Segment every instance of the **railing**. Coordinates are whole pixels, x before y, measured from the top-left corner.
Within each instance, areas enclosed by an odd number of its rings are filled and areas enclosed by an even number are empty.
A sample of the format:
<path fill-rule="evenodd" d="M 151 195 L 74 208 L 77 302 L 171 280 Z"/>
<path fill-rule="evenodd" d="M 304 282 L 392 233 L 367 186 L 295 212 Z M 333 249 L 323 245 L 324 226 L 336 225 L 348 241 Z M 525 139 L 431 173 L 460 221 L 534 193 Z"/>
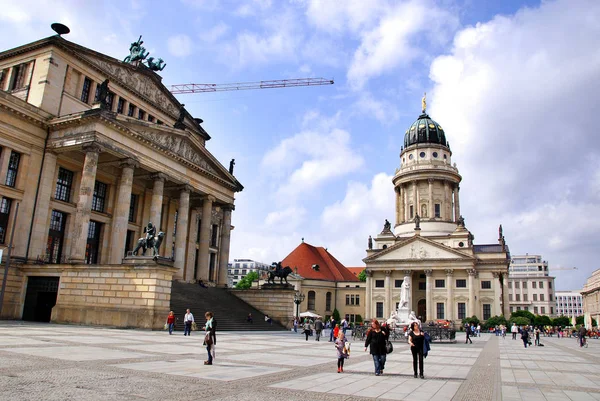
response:
<path fill-rule="evenodd" d="M 428 327 L 423 329 L 423 331 L 429 334 L 431 338 L 431 342 L 455 341 L 456 337 L 456 330 L 451 328 L 435 327 Z"/>

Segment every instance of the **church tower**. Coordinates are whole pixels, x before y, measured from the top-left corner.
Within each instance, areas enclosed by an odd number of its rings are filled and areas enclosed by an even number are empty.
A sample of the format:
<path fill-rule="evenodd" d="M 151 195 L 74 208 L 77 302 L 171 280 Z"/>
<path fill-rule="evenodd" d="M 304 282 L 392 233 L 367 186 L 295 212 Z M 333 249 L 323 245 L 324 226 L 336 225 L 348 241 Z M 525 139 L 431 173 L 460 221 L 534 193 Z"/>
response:
<path fill-rule="evenodd" d="M 414 235 L 417 221 L 421 227 L 421 235 L 427 236 L 436 235 L 446 235 L 455 231 L 460 217 L 459 184 L 462 178 L 457 169 L 451 162 L 452 153 L 442 126 L 430 118 L 426 111 L 426 99 L 424 95 L 422 102 L 422 113 L 418 118 L 406 131 L 400 155 L 400 167 L 396 170 L 393 180 L 396 196 L 396 212 L 394 232 L 398 237 L 408 237 Z"/>

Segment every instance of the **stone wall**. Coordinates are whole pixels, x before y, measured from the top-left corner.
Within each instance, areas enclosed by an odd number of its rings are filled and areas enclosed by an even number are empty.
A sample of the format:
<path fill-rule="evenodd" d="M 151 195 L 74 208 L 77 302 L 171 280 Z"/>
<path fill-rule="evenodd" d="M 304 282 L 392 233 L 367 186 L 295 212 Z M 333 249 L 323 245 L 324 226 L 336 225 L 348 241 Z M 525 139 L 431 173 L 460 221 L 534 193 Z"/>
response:
<path fill-rule="evenodd" d="M 123 265 L 68 265 L 61 275 L 57 303 L 52 312 L 52 322 L 75 323 L 121 327 L 131 327 L 153 329 L 161 329 L 169 311 L 172 278 L 176 270 L 169 264 L 164 265 L 156 263 L 150 258 L 139 260 L 132 260 Z"/>
<path fill-rule="evenodd" d="M 295 305 L 293 299 L 295 292 L 293 288 L 288 289 L 250 289 L 246 290 L 230 289 L 231 293 L 265 314 L 275 321 L 288 328 L 291 328 Z"/>
<path fill-rule="evenodd" d="M 25 296 L 24 293 L 24 283 L 25 277 L 18 267 L 13 265 L 9 268 L 2 308 L 0 312 L 0 318 L 5 319 L 20 319 Z M 3 277 L 5 265 L 1 265 L 0 268 L 0 277 Z"/>

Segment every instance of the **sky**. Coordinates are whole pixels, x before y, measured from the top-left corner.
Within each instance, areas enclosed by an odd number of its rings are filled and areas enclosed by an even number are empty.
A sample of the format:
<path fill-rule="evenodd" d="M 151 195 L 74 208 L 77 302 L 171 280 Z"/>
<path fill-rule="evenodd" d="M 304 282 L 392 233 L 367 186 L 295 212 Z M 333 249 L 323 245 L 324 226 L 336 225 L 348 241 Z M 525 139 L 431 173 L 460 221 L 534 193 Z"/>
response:
<path fill-rule="evenodd" d="M 433 0 L 272 0 L 74 1 L 0 0 L 0 51 L 53 35 L 49 25 L 53 22 L 65 23 L 72 31 L 64 38 L 122 60 L 128 53 L 129 45 L 141 35 L 151 56 L 164 58 L 168 66 L 160 74 L 165 85 L 188 83 L 223 83 L 292 78 L 319 77 L 335 79 L 335 85 L 186 95 L 177 96 L 193 116 L 204 119 L 203 126 L 213 138 L 205 146 L 226 166 L 235 157 L 235 175 L 246 188 L 236 195 L 230 258 L 248 258 L 267 263 L 281 260 L 304 240 L 309 244 L 324 247 L 347 267 L 364 266 L 368 236 L 379 234 L 386 218 L 393 222 L 395 210 L 392 176 L 400 164 L 399 154 L 405 131 L 420 114 L 421 98 L 427 92 L 428 114 L 445 129 L 462 180 L 460 193 L 461 213 L 477 244 L 496 243 L 500 223 L 512 254 L 538 254 L 548 261 L 558 290 L 579 290 L 595 269 L 600 235 L 600 125 L 593 120 L 600 114 L 600 4 L 597 0 L 519 1 Z"/>

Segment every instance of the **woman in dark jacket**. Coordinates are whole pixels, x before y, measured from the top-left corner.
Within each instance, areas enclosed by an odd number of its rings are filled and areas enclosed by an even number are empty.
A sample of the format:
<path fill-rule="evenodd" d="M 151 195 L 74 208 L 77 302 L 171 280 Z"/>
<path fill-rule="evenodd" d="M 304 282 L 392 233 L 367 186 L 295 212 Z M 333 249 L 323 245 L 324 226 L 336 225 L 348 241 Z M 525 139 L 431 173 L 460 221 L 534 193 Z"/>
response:
<path fill-rule="evenodd" d="M 375 374 L 378 376 L 382 374 L 386 359 L 386 339 L 389 334 L 386 329 L 382 329 L 379 322 L 374 318 L 371 323 L 371 328 L 369 329 L 365 343 L 365 352 L 370 345 L 370 353 L 373 357 L 375 369 Z"/>
<path fill-rule="evenodd" d="M 212 312 L 206 312 L 205 317 L 207 321 L 205 327 L 205 331 L 206 331 L 204 344 L 206 347 L 208 355 L 208 359 L 203 363 L 206 365 L 212 365 L 215 353 L 214 353 L 216 341 L 216 321 Z"/>
<path fill-rule="evenodd" d="M 424 343 L 424 335 L 416 321 L 411 324 L 411 331 L 409 334 L 409 342 L 413 358 L 413 362 L 414 378 L 417 378 L 417 359 L 418 359 L 420 379 L 424 379 L 423 355 Z"/>

